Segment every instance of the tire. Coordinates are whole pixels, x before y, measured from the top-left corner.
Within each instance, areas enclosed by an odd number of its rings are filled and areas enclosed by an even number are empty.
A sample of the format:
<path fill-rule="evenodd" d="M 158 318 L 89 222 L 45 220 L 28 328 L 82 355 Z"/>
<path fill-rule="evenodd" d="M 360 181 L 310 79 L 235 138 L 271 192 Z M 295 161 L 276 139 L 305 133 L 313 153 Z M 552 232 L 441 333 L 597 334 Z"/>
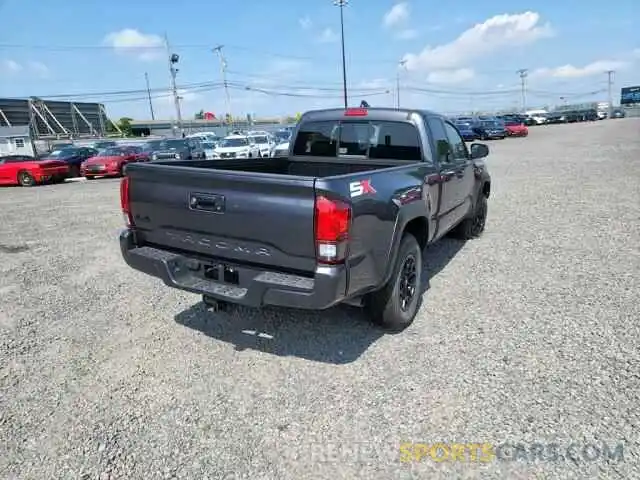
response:
<path fill-rule="evenodd" d="M 88 180 L 93 180 L 97 177 L 91 176 L 86 176 L 84 177 Z"/>
<path fill-rule="evenodd" d="M 465 240 L 467 240 L 479 237 L 484 232 L 488 210 L 488 203 L 487 198 L 484 194 L 480 193 L 478 198 L 472 215 L 464 219 L 459 225 L 454 228 L 453 233 L 455 237 Z"/>
<path fill-rule="evenodd" d="M 419 308 L 421 293 L 422 257 L 422 251 L 415 237 L 409 233 L 405 233 L 402 239 L 390 281 L 381 289 L 368 295 L 365 299 L 365 309 L 372 322 L 382 327 L 390 333 L 397 333 L 402 331 L 412 324 Z M 405 294 L 410 294 L 403 300 L 403 285 L 409 279 L 408 291 L 404 290 Z"/>
<path fill-rule="evenodd" d="M 18 184 L 23 187 L 27 187 L 34 186 L 36 183 L 34 178 L 30 173 L 25 171 L 22 171 L 18 173 Z"/>

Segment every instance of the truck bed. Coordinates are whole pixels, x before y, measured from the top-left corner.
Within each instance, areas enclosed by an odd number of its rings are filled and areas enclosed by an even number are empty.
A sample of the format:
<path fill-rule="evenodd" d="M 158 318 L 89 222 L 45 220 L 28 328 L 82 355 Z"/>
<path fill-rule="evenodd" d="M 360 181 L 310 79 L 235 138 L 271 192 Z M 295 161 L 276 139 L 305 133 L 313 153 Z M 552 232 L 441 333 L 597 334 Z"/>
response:
<path fill-rule="evenodd" d="M 368 160 L 353 159 L 349 161 L 343 158 L 338 162 L 334 159 L 329 158 L 320 160 L 315 160 L 304 158 L 300 160 L 291 160 L 285 156 L 276 158 L 236 159 L 220 159 L 188 161 L 157 161 L 151 163 L 170 166 L 187 167 L 231 171 L 286 175 L 306 177 L 322 178 L 366 171 L 370 171 L 393 167 L 412 162 L 376 160 L 366 159 Z"/>

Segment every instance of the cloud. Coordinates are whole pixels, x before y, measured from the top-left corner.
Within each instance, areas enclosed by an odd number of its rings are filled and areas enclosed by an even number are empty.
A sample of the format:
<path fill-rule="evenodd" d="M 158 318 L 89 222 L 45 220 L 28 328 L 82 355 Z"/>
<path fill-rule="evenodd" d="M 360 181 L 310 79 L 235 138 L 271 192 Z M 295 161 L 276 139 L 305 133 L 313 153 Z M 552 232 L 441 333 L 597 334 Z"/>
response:
<path fill-rule="evenodd" d="M 430 73 L 427 78 L 427 81 L 431 83 L 444 84 L 453 84 L 462 83 L 470 80 L 475 77 L 475 71 L 469 68 L 462 68 L 458 69 L 435 71 Z"/>
<path fill-rule="evenodd" d="M 570 64 L 552 68 L 541 68 L 533 71 L 530 76 L 539 77 L 566 78 L 580 78 L 598 75 L 604 75 L 607 70 L 617 70 L 626 68 L 629 64 L 628 62 L 615 60 L 598 60 L 590 63 L 581 67 L 577 67 Z"/>
<path fill-rule="evenodd" d="M 29 70 L 41 78 L 48 78 L 50 73 L 49 69 L 44 63 L 37 61 L 29 61 L 28 66 Z"/>
<path fill-rule="evenodd" d="M 396 4 L 387 12 L 385 14 L 383 18 L 383 25 L 387 28 L 391 28 L 402 24 L 408 21 L 410 15 L 409 6 L 407 2 L 401 2 Z"/>
<path fill-rule="evenodd" d="M 329 27 L 324 30 L 323 30 L 318 39 L 319 42 L 324 43 L 332 43 L 338 41 L 339 38 L 337 34 Z"/>
<path fill-rule="evenodd" d="M 16 73 L 20 72 L 23 68 L 19 63 L 13 60 L 10 59 L 2 61 L 1 69 L 3 72 L 12 73 Z"/>
<path fill-rule="evenodd" d="M 403 40 L 409 40 L 417 38 L 419 36 L 419 32 L 415 29 L 409 28 L 401 30 L 397 35 L 397 38 Z"/>
<path fill-rule="evenodd" d="M 447 44 L 434 47 L 428 46 L 418 54 L 406 54 L 403 59 L 407 61 L 407 69 L 414 70 L 453 69 L 463 66 L 466 62 L 474 60 L 481 56 L 500 51 L 505 47 L 511 47 L 529 44 L 543 38 L 551 36 L 553 32 L 548 24 L 540 25 L 540 14 L 529 11 L 521 14 L 503 14 L 492 17 L 481 23 L 465 31 L 453 41 Z"/>
<path fill-rule="evenodd" d="M 152 34 L 145 34 L 135 29 L 127 28 L 119 31 L 107 34 L 104 39 L 104 43 L 114 48 L 115 52 L 131 54 L 144 61 L 154 60 L 162 56 L 162 49 L 165 45 L 164 40 L 160 36 Z"/>
<path fill-rule="evenodd" d="M 302 29 L 307 30 L 311 28 L 313 24 L 312 21 L 309 16 L 305 16 L 305 17 L 299 19 L 299 25 L 300 25 Z"/>

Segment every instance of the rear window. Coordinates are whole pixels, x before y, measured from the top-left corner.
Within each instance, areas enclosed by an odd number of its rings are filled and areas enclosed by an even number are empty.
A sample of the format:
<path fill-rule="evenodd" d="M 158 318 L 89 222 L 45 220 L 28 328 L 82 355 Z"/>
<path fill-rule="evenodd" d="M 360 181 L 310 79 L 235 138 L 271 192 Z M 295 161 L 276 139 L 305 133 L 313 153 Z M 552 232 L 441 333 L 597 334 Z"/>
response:
<path fill-rule="evenodd" d="M 422 161 L 422 156 L 420 138 L 416 127 L 410 124 L 398 122 L 354 121 L 326 121 L 322 122 L 308 122 L 301 125 L 295 140 L 293 155 L 300 156 L 309 156 L 330 157 L 353 156 L 364 157 L 374 159 L 387 159 L 413 161 Z"/>

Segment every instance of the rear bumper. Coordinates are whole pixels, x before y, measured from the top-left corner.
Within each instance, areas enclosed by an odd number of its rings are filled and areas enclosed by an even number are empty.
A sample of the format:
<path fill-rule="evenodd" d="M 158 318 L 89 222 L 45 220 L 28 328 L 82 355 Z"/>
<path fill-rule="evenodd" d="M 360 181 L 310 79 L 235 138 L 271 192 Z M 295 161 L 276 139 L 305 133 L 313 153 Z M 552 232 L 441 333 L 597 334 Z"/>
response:
<path fill-rule="evenodd" d="M 38 172 L 34 175 L 36 182 L 43 182 L 48 181 L 55 178 L 66 178 L 69 174 L 69 167 L 65 166 L 55 167 L 43 169 Z"/>
<path fill-rule="evenodd" d="M 210 264 L 193 257 L 151 247 L 136 247 L 133 240 L 133 231 L 125 230 L 120 233 L 121 253 L 126 263 L 132 268 L 160 279 L 168 286 L 193 293 L 206 295 L 219 300 L 251 307 L 271 305 L 312 310 L 323 310 L 341 302 L 344 298 L 347 284 L 346 270 L 344 266 L 326 267 L 318 267 L 313 278 L 281 273 L 254 267 L 250 267 L 228 263 L 237 273 L 238 277 L 237 285 L 210 279 L 204 277 L 204 268 Z"/>

